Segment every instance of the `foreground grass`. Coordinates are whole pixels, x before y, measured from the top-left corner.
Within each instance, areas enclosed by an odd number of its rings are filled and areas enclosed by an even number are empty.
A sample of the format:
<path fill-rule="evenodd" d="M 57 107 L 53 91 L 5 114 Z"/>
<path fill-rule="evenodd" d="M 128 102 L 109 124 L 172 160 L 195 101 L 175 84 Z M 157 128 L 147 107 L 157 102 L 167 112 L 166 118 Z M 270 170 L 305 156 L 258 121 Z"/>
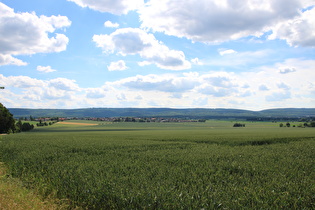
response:
<path fill-rule="evenodd" d="M 155 209 L 159 208 L 176 209 L 224 208 L 231 209 L 239 208 L 246 209 L 258 208 L 269 209 L 315 209 L 315 137 L 314 129 L 281 128 L 271 123 L 258 123 L 246 124 L 246 128 L 232 128 L 232 122 L 215 122 L 204 123 L 144 123 L 124 123 L 93 126 L 57 125 L 22 134 L 5 136 L 0 145 L 0 153 L 2 160 L 8 164 L 12 176 L 20 178 L 26 186 L 36 188 L 41 195 L 71 200 L 73 206 L 80 206 L 91 209 Z"/>
<path fill-rule="evenodd" d="M 27 189 L 23 186 L 22 182 L 15 178 L 10 177 L 7 173 L 7 169 L 3 163 L 0 163 L 0 209 L 6 209 L 23 210 L 27 209 L 46 210 L 66 209 L 68 207 L 63 204 L 57 204 L 52 200 L 47 200 L 43 201 L 43 199 L 38 194 L 34 193 L 34 191 Z"/>

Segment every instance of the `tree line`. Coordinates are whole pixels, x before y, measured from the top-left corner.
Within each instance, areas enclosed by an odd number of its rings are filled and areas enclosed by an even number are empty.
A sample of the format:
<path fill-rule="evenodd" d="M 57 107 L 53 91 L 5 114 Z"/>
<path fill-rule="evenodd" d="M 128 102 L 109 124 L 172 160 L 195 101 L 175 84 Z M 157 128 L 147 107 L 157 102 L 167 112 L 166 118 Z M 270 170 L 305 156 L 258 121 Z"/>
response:
<path fill-rule="evenodd" d="M 312 122 L 307 122 L 298 124 L 297 127 L 315 127 L 315 121 L 310 121 Z M 279 127 L 291 127 L 291 125 L 288 121 L 286 124 L 282 123 L 279 124 Z M 294 124 L 292 127 L 296 127 Z"/>

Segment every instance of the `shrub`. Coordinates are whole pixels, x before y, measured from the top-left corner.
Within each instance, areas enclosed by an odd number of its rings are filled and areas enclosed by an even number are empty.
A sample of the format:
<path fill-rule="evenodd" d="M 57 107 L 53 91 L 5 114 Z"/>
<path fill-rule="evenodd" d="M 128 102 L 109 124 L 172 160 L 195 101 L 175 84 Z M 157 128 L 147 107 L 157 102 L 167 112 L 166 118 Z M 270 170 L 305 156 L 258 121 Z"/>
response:
<path fill-rule="evenodd" d="M 32 125 L 29 123 L 23 123 L 21 129 L 21 131 L 29 131 L 33 129 L 34 129 L 34 125 Z"/>
<path fill-rule="evenodd" d="M 245 124 L 237 123 L 236 123 L 232 126 L 235 127 L 245 127 Z"/>

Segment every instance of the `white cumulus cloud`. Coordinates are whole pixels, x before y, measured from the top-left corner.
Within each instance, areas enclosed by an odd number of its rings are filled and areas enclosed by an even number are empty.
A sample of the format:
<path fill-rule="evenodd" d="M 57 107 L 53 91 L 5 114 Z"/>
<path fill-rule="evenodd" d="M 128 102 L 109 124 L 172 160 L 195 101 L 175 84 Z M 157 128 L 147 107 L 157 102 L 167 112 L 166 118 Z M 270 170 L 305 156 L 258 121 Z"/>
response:
<path fill-rule="evenodd" d="M 281 39 L 286 40 L 289 45 L 294 46 L 315 47 L 315 7 L 313 7 L 313 8 L 304 12 L 299 16 L 293 19 L 287 20 L 289 21 L 279 23 L 275 28 L 274 26 L 273 32 L 269 37 L 269 39 L 274 39 L 278 38 Z"/>
<path fill-rule="evenodd" d="M 196 86 L 200 83 L 199 82 L 198 79 L 184 76 L 185 77 L 177 77 L 173 75 L 158 75 L 150 74 L 152 75 L 141 76 L 143 75 L 138 75 L 134 77 L 130 77 L 119 81 L 119 85 L 122 86 L 132 89 L 138 90 L 149 91 L 154 91 L 171 92 L 169 93 L 178 92 L 182 92 L 191 90 Z"/>
<path fill-rule="evenodd" d="M 97 45 L 97 47 L 101 47 L 105 53 L 112 53 L 117 52 L 122 55 L 132 55 L 139 54 L 146 62 L 140 65 L 154 64 L 160 68 L 164 69 L 175 70 L 182 70 L 191 68 L 191 63 L 187 61 L 183 52 L 176 50 L 171 50 L 161 42 L 156 39 L 153 34 L 148 33 L 140 29 L 136 28 L 124 28 L 122 29 L 118 29 L 114 32 L 108 35 L 94 35 L 93 40 Z"/>
<path fill-rule="evenodd" d="M 66 50 L 69 39 L 64 34 L 56 33 L 56 30 L 62 28 L 70 26 L 71 22 L 67 17 L 58 15 L 59 16 L 52 16 L 48 17 L 43 15 L 37 16 L 34 12 L 30 13 L 26 12 L 22 13 L 17 13 L 11 8 L 0 2 L 0 52 L 2 59 L 0 57 L 0 64 L 26 65 L 26 63 L 11 56 L 14 55 L 28 55 L 40 53 L 60 52 Z"/>
<path fill-rule="evenodd" d="M 219 49 L 219 54 L 222 56 L 229 54 L 232 54 L 237 53 L 235 50 L 231 49 Z"/>
<path fill-rule="evenodd" d="M 27 63 L 22 61 L 22 60 L 15 58 L 12 56 L 8 54 L 0 54 L 0 66 L 3 65 L 12 65 L 23 66 L 27 65 Z"/>
<path fill-rule="evenodd" d="M 49 81 L 49 85 L 57 89 L 69 91 L 72 91 L 79 90 L 79 86 L 77 85 L 75 80 L 71 80 L 66 78 L 55 78 L 57 79 L 53 79 Z"/>
<path fill-rule="evenodd" d="M 141 27 L 154 31 L 166 33 L 164 34 L 180 37 L 185 37 L 193 41 L 197 41 L 214 43 L 238 39 L 243 37 L 252 36 L 258 37 L 268 31 L 277 24 L 300 16 L 300 10 L 310 5 L 311 1 L 291 0 L 264 0 L 260 1 L 254 0 L 232 1 L 224 0 L 201 0 L 179 1 L 166 0 L 162 1 L 158 0 L 149 0 L 143 8 L 139 10 L 140 19 L 142 23 Z M 296 24 L 285 26 L 285 28 L 295 26 Z M 278 36 L 286 38 L 286 33 Z M 306 30 L 311 33 L 312 28 Z M 308 44 L 310 39 L 306 40 Z"/>
<path fill-rule="evenodd" d="M 45 82 L 41 80 L 33 78 L 26 76 L 10 76 L 8 77 L 2 77 L 2 84 L 4 84 L 4 85 L 9 87 L 7 88 L 13 87 L 25 89 L 35 87 L 45 86 Z"/>
<path fill-rule="evenodd" d="M 193 58 L 195 59 L 191 59 L 191 63 L 195 64 L 196 65 L 203 65 L 203 63 L 198 59 L 200 58 Z"/>
<path fill-rule="evenodd" d="M 105 27 L 114 28 L 118 28 L 119 26 L 119 24 L 118 23 L 114 23 L 110 21 L 106 21 L 104 24 Z"/>
<path fill-rule="evenodd" d="M 37 71 L 43 72 L 46 73 L 55 72 L 56 70 L 51 68 L 51 66 L 37 66 Z"/>
<path fill-rule="evenodd" d="M 109 66 L 107 66 L 108 70 L 111 71 L 122 71 L 127 69 L 127 67 L 124 61 L 122 60 L 120 60 L 116 62 L 111 62 Z"/>
<path fill-rule="evenodd" d="M 88 7 L 94 10 L 96 10 L 102 12 L 106 12 L 118 15 L 125 14 L 126 14 L 130 11 L 135 10 L 142 6 L 144 4 L 144 0 L 109 0 L 103 1 L 105 0 L 92 0 L 94 1 L 88 0 L 67 0 L 73 2 L 82 7 Z"/>

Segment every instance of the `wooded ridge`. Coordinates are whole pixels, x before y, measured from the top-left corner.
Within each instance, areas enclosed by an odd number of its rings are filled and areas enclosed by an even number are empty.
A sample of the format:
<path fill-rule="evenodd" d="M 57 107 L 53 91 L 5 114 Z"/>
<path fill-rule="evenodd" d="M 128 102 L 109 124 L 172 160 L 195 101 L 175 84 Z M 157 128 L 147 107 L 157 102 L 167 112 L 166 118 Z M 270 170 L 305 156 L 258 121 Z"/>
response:
<path fill-rule="evenodd" d="M 15 118 L 32 116 L 35 117 L 160 117 L 203 118 L 205 119 L 210 118 L 216 118 L 214 119 L 223 118 L 244 118 L 248 119 L 263 118 L 292 118 L 315 117 L 315 108 L 290 108 L 272 109 L 268 109 L 260 111 L 254 111 L 238 109 L 221 109 L 223 108 L 213 109 L 198 108 L 184 109 L 160 108 L 93 108 L 71 109 L 38 109 L 16 108 L 9 108 L 9 111 L 13 114 Z"/>

